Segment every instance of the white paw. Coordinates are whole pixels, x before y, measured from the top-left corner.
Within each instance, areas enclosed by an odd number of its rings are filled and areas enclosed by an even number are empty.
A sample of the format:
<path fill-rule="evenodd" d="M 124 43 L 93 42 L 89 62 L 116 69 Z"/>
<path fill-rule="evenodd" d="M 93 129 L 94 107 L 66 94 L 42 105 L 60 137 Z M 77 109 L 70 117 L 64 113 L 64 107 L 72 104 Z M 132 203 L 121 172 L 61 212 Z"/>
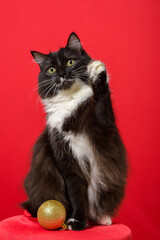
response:
<path fill-rule="evenodd" d="M 97 79 L 98 75 L 103 72 L 107 70 L 106 69 L 104 63 L 103 63 L 100 61 L 91 61 L 91 63 L 89 63 L 88 67 L 88 71 L 87 69 L 89 76 L 89 77 L 92 81 L 94 83 Z"/>
<path fill-rule="evenodd" d="M 77 222 L 79 221 L 73 218 L 70 218 L 67 222 L 67 226 L 68 230 L 73 230 L 72 227 L 72 225 L 76 222 Z"/>
<path fill-rule="evenodd" d="M 104 216 L 98 220 L 98 224 L 103 225 L 108 225 L 108 226 L 112 224 L 112 221 L 109 215 L 105 215 L 107 216 Z"/>

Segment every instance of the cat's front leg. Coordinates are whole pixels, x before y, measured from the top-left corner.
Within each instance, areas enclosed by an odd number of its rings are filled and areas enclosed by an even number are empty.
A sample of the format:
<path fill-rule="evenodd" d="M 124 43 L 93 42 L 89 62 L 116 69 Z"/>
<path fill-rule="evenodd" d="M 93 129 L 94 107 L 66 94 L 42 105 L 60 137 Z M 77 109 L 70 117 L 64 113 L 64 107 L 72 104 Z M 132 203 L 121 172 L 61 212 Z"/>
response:
<path fill-rule="evenodd" d="M 110 95 L 110 91 L 108 81 L 106 69 L 104 63 L 100 62 L 102 61 L 97 61 L 93 60 L 89 63 L 87 70 L 88 75 L 93 91 L 94 107 L 94 111 L 97 121 L 97 122 L 100 126 L 104 126 L 108 128 L 113 127 L 115 122 Z"/>
<path fill-rule="evenodd" d="M 89 79 L 91 82 L 91 83 L 95 97 L 96 98 L 100 96 L 106 92 L 107 83 L 107 75 L 105 65 L 100 61 L 92 60 L 89 64 L 87 70 L 89 78 Z"/>
<path fill-rule="evenodd" d="M 71 216 L 70 217 L 67 222 L 68 229 L 71 230 L 81 230 L 85 229 L 87 221 L 87 211 L 88 207 L 87 194 L 87 188 L 86 184 L 84 184 L 82 179 L 78 178 L 80 177 L 73 174 L 69 176 L 68 176 L 66 180 L 66 184 L 69 200 L 71 204 L 72 212 Z"/>

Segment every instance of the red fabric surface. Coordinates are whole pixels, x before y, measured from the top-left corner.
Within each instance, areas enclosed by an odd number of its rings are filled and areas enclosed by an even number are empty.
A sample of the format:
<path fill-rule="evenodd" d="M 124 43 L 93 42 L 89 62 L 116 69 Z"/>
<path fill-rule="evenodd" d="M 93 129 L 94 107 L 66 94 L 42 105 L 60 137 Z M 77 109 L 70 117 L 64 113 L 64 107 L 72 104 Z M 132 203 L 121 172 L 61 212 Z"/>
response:
<path fill-rule="evenodd" d="M 120 224 L 114 223 L 113 225 L 109 226 L 96 226 L 88 227 L 86 230 L 77 232 L 78 231 L 52 231 L 46 230 L 41 227 L 37 221 L 37 218 L 33 218 L 28 215 L 29 214 L 23 214 L 25 215 L 20 215 L 9 218 L 0 222 L 0 240 L 48 240 L 52 239 L 57 240 L 64 240 L 62 239 L 69 240 L 74 240 L 79 239 L 84 240 L 88 239 L 97 240 L 130 240 L 131 238 L 131 233 L 130 229 L 126 226 L 122 224 Z"/>

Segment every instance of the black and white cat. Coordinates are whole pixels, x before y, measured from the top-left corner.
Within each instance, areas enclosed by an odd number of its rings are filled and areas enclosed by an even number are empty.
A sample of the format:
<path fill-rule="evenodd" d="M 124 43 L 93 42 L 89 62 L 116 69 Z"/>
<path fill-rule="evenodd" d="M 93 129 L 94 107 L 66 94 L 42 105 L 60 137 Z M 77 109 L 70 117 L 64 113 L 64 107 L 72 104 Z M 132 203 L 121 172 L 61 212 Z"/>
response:
<path fill-rule="evenodd" d="M 39 64 L 41 71 L 39 75 L 39 94 L 44 105 L 47 116 L 47 120 L 46 127 L 34 146 L 31 168 L 24 185 L 29 199 L 21 205 L 30 212 L 32 216 L 36 216 L 39 206 L 46 200 L 54 199 L 62 202 L 67 211 L 68 229 L 77 230 L 81 230 L 85 228 L 88 219 L 98 224 L 109 225 L 112 223 L 111 218 L 115 213 L 123 197 L 127 174 L 126 152 L 118 132 L 111 103 L 110 94 L 105 66 L 102 62 L 93 60 L 89 56 L 82 47 L 78 36 L 73 32 L 69 37 L 66 47 L 61 49 L 57 52 L 50 53 L 47 55 L 33 51 L 31 52 L 36 62 Z"/>

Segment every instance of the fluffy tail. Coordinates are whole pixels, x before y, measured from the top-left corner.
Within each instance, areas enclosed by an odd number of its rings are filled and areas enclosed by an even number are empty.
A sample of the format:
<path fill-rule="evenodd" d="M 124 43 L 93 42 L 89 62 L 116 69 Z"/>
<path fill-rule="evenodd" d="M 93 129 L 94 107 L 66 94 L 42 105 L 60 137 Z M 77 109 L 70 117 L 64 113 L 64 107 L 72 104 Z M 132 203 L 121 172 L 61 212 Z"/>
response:
<path fill-rule="evenodd" d="M 23 202 L 19 205 L 24 209 L 27 210 L 31 215 L 33 217 L 37 217 L 37 213 L 34 209 L 30 201 L 28 200 L 28 201 Z"/>

